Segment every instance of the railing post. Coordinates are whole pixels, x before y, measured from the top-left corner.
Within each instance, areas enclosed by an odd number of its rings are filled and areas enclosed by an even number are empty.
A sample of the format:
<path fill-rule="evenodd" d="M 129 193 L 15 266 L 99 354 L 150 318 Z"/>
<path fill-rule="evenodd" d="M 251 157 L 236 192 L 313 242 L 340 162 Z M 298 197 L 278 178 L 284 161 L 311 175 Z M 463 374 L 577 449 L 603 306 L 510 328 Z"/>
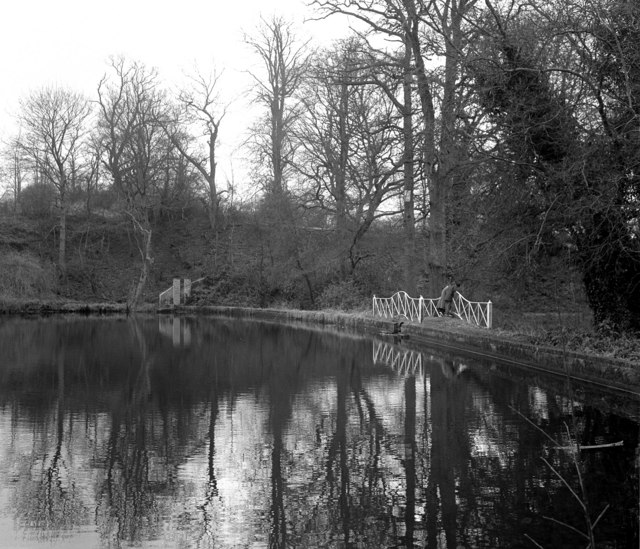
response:
<path fill-rule="evenodd" d="M 424 299 L 422 295 L 421 294 L 419 298 L 419 302 L 418 319 L 419 323 L 422 323 L 423 319 L 423 311 Z"/>
<path fill-rule="evenodd" d="M 372 301 L 372 312 L 375 317 L 376 312 L 375 307 L 376 301 L 376 297 L 374 293 Z"/>
<path fill-rule="evenodd" d="M 487 305 L 487 318 L 488 318 L 487 322 L 488 326 L 487 326 L 490 330 L 492 327 L 492 304 L 491 300 L 490 300 Z"/>

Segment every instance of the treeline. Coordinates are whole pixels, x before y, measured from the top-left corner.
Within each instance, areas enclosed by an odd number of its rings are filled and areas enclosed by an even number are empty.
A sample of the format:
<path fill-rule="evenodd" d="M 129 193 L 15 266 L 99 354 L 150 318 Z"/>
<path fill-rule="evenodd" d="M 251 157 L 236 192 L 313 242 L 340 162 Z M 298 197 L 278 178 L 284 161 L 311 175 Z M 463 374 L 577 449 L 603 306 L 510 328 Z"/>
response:
<path fill-rule="evenodd" d="M 222 184 L 217 173 L 219 134 L 224 131 L 226 106 L 219 97 L 225 81 L 220 74 L 194 76 L 186 89 L 174 95 L 164 91 L 158 74 L 138 63 L 116 58 L 97 87 L 97 96 L 89 99 L 66 89 L 46 88 L 34 92 L 21 103 L 21 133 L 5 147 L 4 168 L 16 214 L 26 215 L 38 198 L 56 209 L 57 274 L 67 276 L 66 218 L 82 204 L 85 214 L 116 214 L 128 223 L 138 249 L 137 281 L 128 298 L 133 307 L 143 299 L 150 276 L 162 266 L 155 262 L 154 238 L 163 220 L 207 212 L 208 258 L 199 263 L 202 273 L 221 283 L 237 277 L 254 290 L 261 305 L 279 298 L 305 307 L 326 304 L 328 295 L 358 297 L 399 289 L 435 297 L 449 276 L 462 280 L 469 289 L 491 291 L 500 280 L 519 287 L 550 265 L 578 271 L 596 323 L 622 330 L 640 330 L 640 243 L 639 208 L 640 5 L 632 0 L 501 1 L 453 0 L 315 0 L 312 5 L 315 17 L 352 17 L 358 31 L 320 51 L 282 18 L 267 20 L 246 40 L 263 70 L 254 73 L 253 101 L 263 115 L 254 123 L 246 151 L 254 169 L 243 185 L 255 199 L 242 201 L 229 181 Z"/>

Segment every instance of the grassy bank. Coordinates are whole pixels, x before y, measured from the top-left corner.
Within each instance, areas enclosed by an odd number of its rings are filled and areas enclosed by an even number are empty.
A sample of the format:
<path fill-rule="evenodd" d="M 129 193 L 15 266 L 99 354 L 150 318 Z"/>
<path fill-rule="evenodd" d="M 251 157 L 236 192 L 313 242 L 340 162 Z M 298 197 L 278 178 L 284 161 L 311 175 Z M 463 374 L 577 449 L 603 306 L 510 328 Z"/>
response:
<path fill-rule="evenodd" d="M 496 335 L 539 346 L 549 347 L 596 356 L 619 359 L 637 364 L 640 370 L 640 337 L 636 335 L 616 332 L 606 325 L 594 328 L 590 312 L 570 313 L 541 313 L 513 312 L 503 314 L 494 330 Z"/>
<path fill-rule="evenodd" d="M 126 303 L 112 302 L 97 302 L 99 303 L 71 301 L 59 299 L 43 300 L 29 300 L 10 298 L 4 298 L 0 297 L 0 314 L 11 315 L 38 315 L 61 314 L 125 314 L 130 313 Z M 145 304 L 137 310 L 140 312 L 155 312 L 155 307 L 149 304 Z"/>

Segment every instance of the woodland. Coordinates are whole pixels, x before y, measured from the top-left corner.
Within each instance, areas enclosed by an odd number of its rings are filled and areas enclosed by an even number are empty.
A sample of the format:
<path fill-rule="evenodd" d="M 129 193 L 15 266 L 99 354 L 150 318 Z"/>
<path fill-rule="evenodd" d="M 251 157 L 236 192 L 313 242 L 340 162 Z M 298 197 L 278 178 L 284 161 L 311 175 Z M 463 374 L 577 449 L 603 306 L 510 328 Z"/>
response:
<path fill-rule="evenodd" d="M 132 309 L 154 302 L 175 276 L 201 281 L 194 288 L 194 303 L 313 309 L 367 309 L 373 295 L 388 296 L 401 289 L 413 296 L 437 297 L 449 278 L 458 280 L 467 299 L 492 302 L 503 318 L 530 313 L 574 313 L 604 331 L 631 334 L 640 331 L 640 73 L 640 2 L 633 0 L 312 0 L 310 18 L 353 18 L 353 34 L 319 49 L 282 16 L 267 19 L 245 39 L 262 69 L 253 73 L 252 101 L 261 113 L 252 126 L 245 152 L 251 167 L 246 181 L 222 181 L 217 173 L 220 134 L 224 134 L 226 106 L 218 95 L 225 80 L 216 72 L 195 74 L 179 93 L 170 92 L 157 71 L 131 59 L 114 58 L 91 98 L 64 87 L 43 87 L 28 94 L 20 104 L 20 132 L 3 144 L 0 165 L 4 195 L 0 212 L 0 294 L 4 300 L 51 298 L 125 302 Z"/>

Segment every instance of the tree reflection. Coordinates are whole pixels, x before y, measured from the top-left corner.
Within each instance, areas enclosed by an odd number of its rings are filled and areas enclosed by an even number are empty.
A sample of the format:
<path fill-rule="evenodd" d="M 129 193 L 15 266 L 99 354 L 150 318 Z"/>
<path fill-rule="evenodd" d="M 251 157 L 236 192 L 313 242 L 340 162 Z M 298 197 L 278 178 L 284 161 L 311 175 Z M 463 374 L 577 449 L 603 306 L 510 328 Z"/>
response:
<path fill-rule="evenodd" d="M 215 501 L 219 495 L 215 468 L 216 442 L 215 430 L 219 409 L 219 405 L 217 388 L 214 384 L 211 389 L 209 404 L 209 419 L 207 459 L 207 469 L 206 488 L 203 502 L 199 507 L 202 512 L 202 532 L 198 539 L 198 547 L 206 540 L 213 544 L 215 540 L 215 516 L 213 513 Z"/>
<path fill-rule="evenodd" d="M 282 470 L 282 463 L 284 451 L 283 434 L 285 426 L 290 414 L 289 394 L 285 384 L 272 370 L 269 387 L 270 402 L 269 417 L 269 425 L 271 434 L 273 438 L 271 453 L 271 504 L 270 511 L 271 525 L 269 539 L 269 547 L 279 549 L 286 547 L 287 539 L 287 531 L 285 507 L 285 483 Z M 272 362 L 269 366 L 272 368 L 276 365 Z"/>
<path fill-rule="evenodd" d="M 55 433 L 53 437 L 43 437 L 37 442 L 38 452 L 32 454 L 32 459 L 29 463 L 30 473 L 22 477 L 24 481 L 16 494 L 18 519 L 22 524 L 37 528 L 41 536 L 46 539 L 53 539 L 62 535 L 64 531 L 88 522 L 88 510 L 77 490 L 73 475 L 72 455 L 67 454 L 65 446 L 65 409 L 65 358 L 64 349 L 59 348 L 55 353 L 55 384 L 56 390 L 55 405 L 51 408 L 51 418 L 43 418 L 46 424 L 54 423 Z M 48 425 L 44 425 L 43 432 L 48 433 Z"/>
<path fill-rule="evenodd" d="M 427 487 L 426 502 L 426 511 L 427 547 L 439 547 L 440 530 L 438 526 L 438 516 L 440 519 L 447 549 L 457 548 L 457 531 L 456 473 L 462 473 L 469 456 L 467 431 L 464 422 L 464 415 L 466 394 L 463 383 L 456 383 L 456 373 L 460 369 L 449 359 L 431 359 L 434 366 L 430 371 L 431 395 L 431 421 L 432 427 L 430 457 L 431 463 Z"/>
<path fill-rule="evenodd" d="M 149 419 L 148 405 L 151 394 L 150 369 L 151 364 L 148 347 L 143 331 L 136 319 L 131 319 L 129 325 L 133 341 L 137 344 L 139 355 L 139 365 L 137 371 L 133 370 L 127 384 L 120 393 L 120 397 L 112 411 L 111 428 L 106 456 L 106 473 L 102 489 L 100 491 L 98 507 L 96 514 L 103 539 L 114 539 L 135 542 L 149 537 L 149 531 L 157 522 L 157 512 L 149 478 L 150 468 L 149 459 L 150 451 L 147 446 L 148 428 L 147 423 Z"/>
<path fill-rule="evenodd" d="M 334 436 L 328 452 L 327 469 L 327 480 L 330 486 L 331 494 L 335 494 L 335 476 L 333 471 L 336 460 L 338 467 L 339 483 L 337 500 L 338 500 L 339 523 L 342 528 L 342 542 L 348 547 L 350 543 L 350 482 L 347 443 L 347 397 L 349 393 L 349 375 L 352 369 L 348 367 L 342 359 L 337 372 L 336 415 L 336 426 Z"/>
<path fill-rule="evenodd" d="M 414 541 L 415 520 L 416 500 L 416 465 L 415 461 L 416 451 L 416 390 L 415 385 L 416 381 L 414 376 L 408 376 L 405 380 L 404 388 L 405 392 L 404 446 L 405 450 L 404 462 L 406 490 L 405 503 L 405 531 L 404 542 L 406 547 L 414 547 Z"/>

